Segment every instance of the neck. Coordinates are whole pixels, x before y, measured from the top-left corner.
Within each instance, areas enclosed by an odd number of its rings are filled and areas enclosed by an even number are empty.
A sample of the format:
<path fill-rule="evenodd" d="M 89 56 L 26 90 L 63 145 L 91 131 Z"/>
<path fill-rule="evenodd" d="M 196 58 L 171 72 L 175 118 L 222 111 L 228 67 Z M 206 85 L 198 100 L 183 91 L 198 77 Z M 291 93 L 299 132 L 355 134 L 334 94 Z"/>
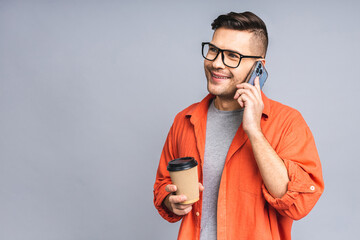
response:
<path fill-rule="evenodd" d="M 232 111 L 236 110 L 241 109 L 240 105 L 239 104 L 236 100 L 232 99 L 225 99 L 221 98 L 218 96 L 217 95 L 214 101 L 215 101 L 214 103 L 216 108 L 222 111 Z"/>

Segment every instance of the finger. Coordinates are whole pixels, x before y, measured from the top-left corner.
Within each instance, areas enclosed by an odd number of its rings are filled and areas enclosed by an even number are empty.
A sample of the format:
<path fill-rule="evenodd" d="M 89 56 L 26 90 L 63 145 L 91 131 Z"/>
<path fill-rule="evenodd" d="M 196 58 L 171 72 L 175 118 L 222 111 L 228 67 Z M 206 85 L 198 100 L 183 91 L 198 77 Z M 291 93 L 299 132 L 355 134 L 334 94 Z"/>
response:
<path fill-rule="evenodd" d="M 259 76 L 257 76 L 254 81 L 255 85 L 255 87 L 260 94 L 261 88 L 260 87 L 260 83 Z"/>
<path fill-rule="evenodd" d="M 236 99 L 242 95 L 242 94 L 246 94 L 249 95 L 253 94 L 251 90 L 252 89 L 238 89 L 235 94 L 234 97 L 234 99 Z"/>
<path fill-rule="evenodd" d="M 239 97 L 241 97 L 239 96 L 247 90 L 243 88 L 239 88 L 241 89 L 237 89 L 235 95 L 234 94 L 234 99 L 237 99 Z"/>
<path fill-rule="evenodd" d="M 239 83 L 241 84 L 237 84 L 236 87 L 239 88 L 248 88 L 255 87 L 251 84 L 249 83 Z"/>
<path fill-rule="evenodd" d="M 177 189 L 176 185 L 170 184 L 165 187 L 165 191 L 172 193 L 172 192 L 176 192 L 177 190 Z"/>
<path fill-rule="evenodd" d="M 240 96 L 237 100 L 237 101 L 242 109 L 243 107 L 244 109 L 244 103 L 241 98 Z"/>
<path fill-rule="evenodd" d="M 185 204 L 175 203 L 172 205 L 174 206 L 172 207 L 180 210 L 184 210 L 192 206 L 194 204 Z"/>
<path fill-rule="evenodd" d="M 261 100 L 261 92 L 259 92 L 259 90 L 255 87 L 251 85 L 246 85 L 248 86 L 243 86 L 244 88 L 236 90 L 238 91 L 236 92 L 241 94 L 240 95 L 243 93 L 247 93 L 251 98 L 255 97 L 254 99 L 258 101 L 260 98 Z M 234 99 L 236 99 L 235 97 L 234 95 Z M 252 96 L 253 95 L 255 96 Z"/>
<path fill-rule="evenodd" d="M 254 87 L 250 89 L 246 89 L 248 90 L 243 93 L 245 94 L 241 94 L 247 96 L 248 100 L 250 100 L 252 104 L 253 103 L 255 104 L 257 101 L 257 91 Z"/>
<path fill-rule="evenodd" d="M 255 81 L 255 87 L 250 88 L 250 90 L 255 98 L 254 99 L 254 103 L 262 103 L 262 98 L 260 85 L 259 81 L 259 77 L 256 77 L 254 83 Z"/>
<path fill-rule="evenodd" d="M 174 209 L 174 213 L 178 215 L 185 215 L 189 213 L 192 209 L 192 206 L 189 207 L 183 210 Z"/>
<path fill-rule="evenodd" d="M 201 193 L 204 189 L 203 185 L 199 182 L 199 189 Z"/>
<path fill-rule="evenodd" d="M 237 100 L 239 104 L 242 108 L 247 106 L 248 102 L 250 102 L 249 96 L 248 96 L 244 94 L 242 94 Z"/>
<path fill-rule="evenodd" d="M 169 197 L 169 202 L 172 203 L 179 203 L 183 202 L 187 200 L 187 197 L 184 195 L 173 195 Z"/>
<path fill-rule="evenodd" d="M 234 99 L 236 99 L 242 109 L 245 105 L 244 106 L 244 102 L 242 99 L 242 96 L 244 92 L 244 89 L 239 90 L 241 89 L 239 89 L 236 93 L 234 97 Z"/>
<path fill-rule="evenodd" d="M 244 83 L 238 84 L 235 86 L 239 89 L 256 89 L 255 82 L 256 82 L 256 78 L 260 78 L 258 77 L 256 77 L 254 81 L 254 85 L 249 83 Z"/>

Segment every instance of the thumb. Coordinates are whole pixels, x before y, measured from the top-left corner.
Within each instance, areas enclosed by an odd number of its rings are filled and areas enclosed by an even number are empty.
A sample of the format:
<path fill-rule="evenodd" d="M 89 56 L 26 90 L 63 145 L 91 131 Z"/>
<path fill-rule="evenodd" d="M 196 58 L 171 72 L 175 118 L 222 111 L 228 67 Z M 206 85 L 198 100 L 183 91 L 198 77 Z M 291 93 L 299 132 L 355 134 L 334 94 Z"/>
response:
<path fill-rule="evenodd" d="M 172 192 L 176 192 L 177 190 L 177 189 L 176 185 L 170 184 L 165 187 L 165 191 L 172 193 Z"/>

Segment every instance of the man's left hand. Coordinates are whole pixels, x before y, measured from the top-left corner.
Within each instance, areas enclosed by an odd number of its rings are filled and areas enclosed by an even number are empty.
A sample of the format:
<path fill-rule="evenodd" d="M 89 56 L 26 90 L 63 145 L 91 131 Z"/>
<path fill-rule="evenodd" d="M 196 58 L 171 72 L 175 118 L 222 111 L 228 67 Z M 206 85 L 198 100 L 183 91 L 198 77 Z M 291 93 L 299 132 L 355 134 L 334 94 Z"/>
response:
<path fill-rule="evenodd" d="M 255 86 L 248 83 L 242 83 L 235 86 L 239 89 L 235 93 L 234 97 L 238 102 L 240 106 L 244 109 L 243 121 L 242 122 L 244 131 L 248 134 L 254 134 L 260 131 L 261 132 L 260 120 L 261 120 L 262 113 L 264 106 L 261 95 L 261 91 L 259 81 L 259 76 L 254 79 Z"/>

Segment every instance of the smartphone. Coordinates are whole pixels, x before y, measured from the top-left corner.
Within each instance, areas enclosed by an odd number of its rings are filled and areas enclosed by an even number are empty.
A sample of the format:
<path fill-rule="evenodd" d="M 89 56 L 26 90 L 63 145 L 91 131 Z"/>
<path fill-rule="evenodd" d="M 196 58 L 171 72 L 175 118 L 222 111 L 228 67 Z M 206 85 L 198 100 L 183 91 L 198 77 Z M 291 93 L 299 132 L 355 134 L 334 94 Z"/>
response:
<path fill-rule="evenodd" d="M 260 88 L 262 89 L 268 76 L 268 74 L 264 66 L 261 61 L 256 61 L 254 65 L 250 71 L 247 77 L 245 82 L 249 83 L 253 85 L 254 85 L 254 81 L 257 76 L 259 76 L 259 78 Z"/>

